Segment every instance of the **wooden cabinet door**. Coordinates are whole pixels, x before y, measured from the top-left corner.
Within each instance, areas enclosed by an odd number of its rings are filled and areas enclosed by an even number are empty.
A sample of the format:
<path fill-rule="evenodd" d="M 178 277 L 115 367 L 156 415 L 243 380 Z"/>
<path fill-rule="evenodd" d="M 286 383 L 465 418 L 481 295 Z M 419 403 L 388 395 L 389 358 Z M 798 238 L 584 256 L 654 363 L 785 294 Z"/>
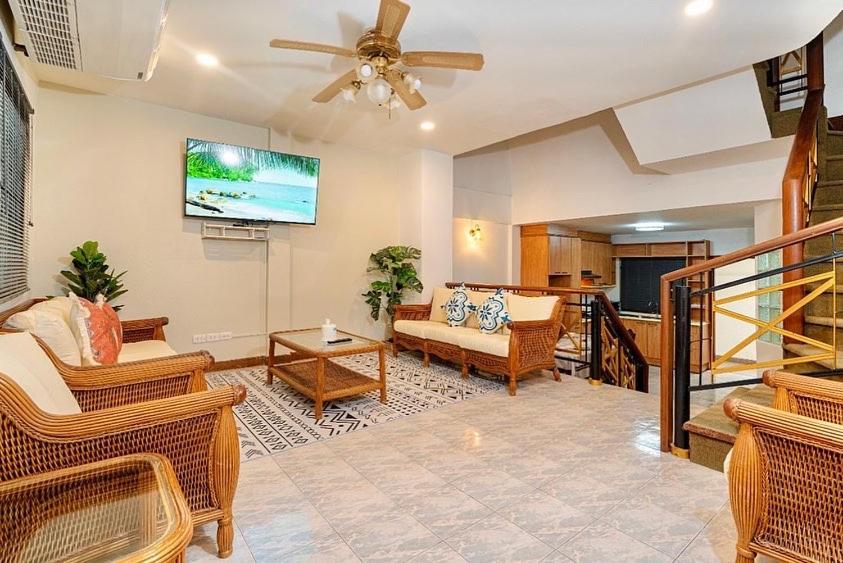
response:
<path fill-rule="evenodd" d="M 549 272 L 552 274 L 564 273 L 573 274 L 572 245 L 572 239 L 568 237 L 550 235 L 549 237 Z"/>
<path fill-rule="evenodd" d="M 602 242 L 583 240 L 581 244 L 582 246 L 582 270 L 591 270 L 593 273 L 602 276 L 594 283 L 602 285 L 610 285 L 614 283 L 614 272 L 613 249 L 611 244 Z"/>
<path fill-rule="evenodd" d="M 548 269 L 549 257 L 548 238 L 555 238 L 557 237 L 537 236 L 521 236 L 521 278 L 520 283 L 525 286 L 532 286 L 543 287 L 548 285 Z"/>
<path fill-rule="evenodd" d="M 646 322 L 648 337 L 646 350 L 643 350 L 645 356 L 651 364 L 659 363 L 661 352 L 660 346 L 661 342 L 661 322 Z"/>

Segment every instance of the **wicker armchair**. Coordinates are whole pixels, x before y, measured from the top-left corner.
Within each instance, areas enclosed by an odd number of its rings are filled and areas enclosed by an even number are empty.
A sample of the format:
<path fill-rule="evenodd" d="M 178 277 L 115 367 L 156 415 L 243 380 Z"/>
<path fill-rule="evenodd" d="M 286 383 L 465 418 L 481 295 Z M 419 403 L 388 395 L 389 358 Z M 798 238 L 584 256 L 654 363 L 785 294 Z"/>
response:
<path fill-rule="evenodd" d="M 843 474 L 843 426 L 729 398 L 724 405 L 725 413 L 739 424 L 739 432 L 736 439 L 728 475 L 731 506 L 738 534 L 736 562 L 751 563 L 759 553 L 785 561 L 843 561 L 843 489 L 840 485 Z"/>
<path fill-rule="evenodd" d="M 63 363 L 41 339 L 34 337 L 40 347 L 48 356 L 78 401 L 81 408 L 84 412 L 183 395 L 183 394 L 207 390 L 204 374 L 213 364 L 214 358 L 205 351 L 112 365 L 77 367 Z"/>
<path fill-rule="evenodd" d="M 231 407 L 245 399 L 245 389 L 241 386 L 183 394 L 197 384 L 195 373 L 188 368 L 207 365 L 208 357 L 199 356 L 180 359 L 186 369 L 179 374 L 171 374 L 171 359 L 145 362 L 141 368 L 130 364 L 108 367 L 86 368 L 61 373 L 84 412 L 68 415 L 53 415 L 40 410 L 15 382 L 0 373 L 0 482 L 133 453 L 154 453 L 162 455 L 171 462 L 190 508 L 195 526 L 216 520 L 218 524 L 217 540 L 220 558 L 231 554 L 233 541 L 232 504 L 239 473 L 239 443 Z"/>
<path fill-rule="evenodd" d="M 764 383 L 775 390 L 774 402 L 773 407 L 780 410 L 838 424 L 843 424 L 843 383 L 834 381 L 803 376 L 780 371 L 769 370 L 764 373 L 763 378 Z"/>

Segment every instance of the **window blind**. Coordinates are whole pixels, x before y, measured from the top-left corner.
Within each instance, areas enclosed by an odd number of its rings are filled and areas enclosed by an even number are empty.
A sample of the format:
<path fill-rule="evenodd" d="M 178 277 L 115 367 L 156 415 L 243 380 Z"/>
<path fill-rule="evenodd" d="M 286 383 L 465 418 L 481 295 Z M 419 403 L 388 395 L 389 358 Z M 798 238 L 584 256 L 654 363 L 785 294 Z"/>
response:
<path fill-rule="evenodd" d="M 6 50 L 0 48 L 0 80 L 2 84 L 2 98 L 0 102 L 0 302 L 8 301 L 28 291 L 28 258 L 31 211 L 31 196 L 29 187 L 31 171 L 31 119 L 32 109 Z"/>

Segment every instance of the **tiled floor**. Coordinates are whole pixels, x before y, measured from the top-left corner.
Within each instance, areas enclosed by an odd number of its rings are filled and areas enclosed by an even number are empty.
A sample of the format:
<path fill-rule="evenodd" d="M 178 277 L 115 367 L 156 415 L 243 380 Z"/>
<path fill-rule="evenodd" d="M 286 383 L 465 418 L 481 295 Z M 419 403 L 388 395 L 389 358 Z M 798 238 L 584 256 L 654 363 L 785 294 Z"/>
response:
<path fill-rule="evenodd" d="M 605 386 L 597 387 L 568 376 L 559 383 L 543 377 L 522 383 L 517 397 L 508 397 L 504 391 L 243 464 L 235 505 L 236 540 L 232 561 L 565 561 L 623 562 L 636 561 L 734 561 L 734 534 L 723 475 L 658 452 L 658 397 Z M 215 523 L 196 531 L 187 561 L 214 561 Z"/>

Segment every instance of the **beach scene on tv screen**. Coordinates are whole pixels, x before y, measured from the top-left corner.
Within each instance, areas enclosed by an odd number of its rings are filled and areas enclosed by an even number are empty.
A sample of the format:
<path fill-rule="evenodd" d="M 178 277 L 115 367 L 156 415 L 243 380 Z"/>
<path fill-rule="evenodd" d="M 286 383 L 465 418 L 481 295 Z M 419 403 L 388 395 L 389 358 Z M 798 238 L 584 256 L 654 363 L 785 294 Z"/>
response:
<path fill-rule="evenodd" d="M 187 158 L 185 215 L 234 220 L 315 223 L 319 166 L 319 159 L 192 139 L 187 140 Z"/>

